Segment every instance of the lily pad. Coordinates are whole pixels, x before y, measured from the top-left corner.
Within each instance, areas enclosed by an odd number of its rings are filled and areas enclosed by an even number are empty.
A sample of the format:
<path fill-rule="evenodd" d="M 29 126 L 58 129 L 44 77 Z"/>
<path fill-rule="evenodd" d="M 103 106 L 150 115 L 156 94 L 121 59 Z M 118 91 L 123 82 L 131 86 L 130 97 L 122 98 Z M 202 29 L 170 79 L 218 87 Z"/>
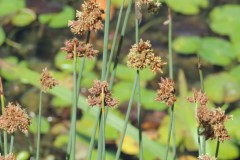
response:
<path fill-rule="evenodd" d="M 230 74 L 234 77 L 240 82 L 240 73 L 239 75 L 240 71 L 240 65 L 238 65 L 236 66 L 230 70 Z"/>
<path fill-rule="evenodd" d="M 1 0 L 0 3 L 0 16 L 5 16 L 9 14 L 14 13 L 25 7 L 25 2 L 26 4 L 25 0 Z"/>
<path fill-rule="evenodd" d="M 215 32 L 224 35 L 232 35 L 238 32 L 239 32 L 240 25 L 240 21 L 239 17 L 240 13 L 240 5 L 233 5 L 227 4 L 229 5 L 218 6 L 220 7 L 214 7 L 209 16 L 210 18 L 210 28 Z"/>
<path fill-rule="evenodd" d="M 68 21 L 74 19 L 74 16 L 75 12 L 73 8 L 69 6 L 65 6 L 62 11 L 58 13 L 42 14 L 39 16 L 39 19 L 40 23 L 44 24 L 48 24 L 49 27 L 54 28 L 60 28 L 67 27 Z"/>
<path fill-rule="evenodd" d="M 136 70 L 123 65 L 118 65 L 117 71 L 116 73 L 116 77 L 118 77 L 120 79 L 132 82 L 134 81 L 136 73 Z M 149 69 L 144 69 L 140 71 L 140 76 L 142 81 L 147 81 L 153 79 L 155 76 L 154 72 L 153 74 Z"/>
<path fill-rule="evenodd" d="M 128 82 L 120 82 L 113 86 L 114 97 L 117 97 L 119 99 L 120 103 L 127 102 L 129 99 L 130 98 L 133 85 L 132 83 Z"/>
<path fill-rule="evenodd" d="M 197 52 L 201 45 L 201 38 L 197 36 L 180 36 L 174 40 L 173 45 L 173 49 L 177 52 L 181 54 L 193 54 Z"/>
<path fill-rule="evenodd" d="M 198 52 L 199 55 L 205 60 L 215 65 L 225 66 L 229 65 L 236 56 L 231 45 L 228 41 L 219 38 L 209 37 L 205 37 L 207 38 L 203 38 L 201 47 L 200 48 Z"/>
<path fill-rule="evenodd" d="M 208 0 L 180 0 L 182 1 L 178 0 L 165 0 L 165 1 L 168 5 L 170 7 L 175 11 L 183 14 L 190 15 L 195 15 L 199 13 L 201 7 L 202 8 L 206 8 L 208 5 Z"/>
<path fill-rule="evenodd" d="M 34 11 L 30 9 L 24 8 L 25 9 L 21 9 L 19 13 L 15 15 L 11 21 L 11 22 L 13 25 L 21 27 L 26 26 L 30 24 L 36 19 L 36 15 Z"/>
<path fill-rule="evenodd" d="M 155 101 L 156 95 L 156 91 L 144 89 L 142 89 L 141 92 L 141 103 L 144 108 L 144 109 L 151 110 L 160 110 L 158 111 L 166 109 L 166 104 L 164 103 L 159 102 Z"/>
<path fill-rule="evenodd" d="M 2 27 L 0 27 L 0 46 L 4 43 L 6 36 L 5 38 L 5 33 Z"/>
<path fill-rule="evenodd" d="M 50 128 L 50 124 L 49 123 L 45 117 L 42 117 L 41 120 L 41 132 L 39 133 L 46 134 L 48 133 Z M 35 134 L 37 133 L 37 129 L 38 123 L 37 124 L 38 118 L 36 117 L 34 117 L 31 122 L 32 122 L 30 126 L 29 125 L 29 130 L 31 133 L 35 133 Z"/>
<path fill-rule="evenodd" d="M 111 2 L 114 7 L 120 8 L 122 3 L 122 0 L 112 0 Z M 128 5 L 129 1 L 130 0 L 125 0 L 124 3 L 124 7 L 126 7 Z"/>
<path fill-rule="evenodd" d="M 223 73 L 214 74 L 207 76 L 204 82 L 205 86 L 206 93 L 209 99 L 217 103 L 229 102 L 233 102 L 240 99 L 240 85 L 236 78 L 230 74 L 225 72 L 221 72 Z"/>

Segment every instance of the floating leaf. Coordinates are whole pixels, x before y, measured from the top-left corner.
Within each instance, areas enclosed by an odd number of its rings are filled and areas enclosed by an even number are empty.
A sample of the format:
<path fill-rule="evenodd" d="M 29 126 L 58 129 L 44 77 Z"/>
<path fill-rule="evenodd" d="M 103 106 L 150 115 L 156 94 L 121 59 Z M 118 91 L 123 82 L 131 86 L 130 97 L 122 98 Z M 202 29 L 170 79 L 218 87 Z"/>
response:
<path fill-rule="evenodd" d="M 183 14 L 190 15 L 197 15 L 195 14 L 199 13 L 200 8 L 206 8 L 208 5 L 208 0 L 180 0 L 182 1 L 176 0 L 163 0 L 169 5 L 167 6 L 171 7 L 174 11 L 179 12 Z"/>
<path fill-rule="evenodd" d="M 231 64 L 233 58 L 237 57 L 236 56 L 231 45 L 228 41 L 219 38 L 207 37 L 205 38 L 203 38 L 201 47 L 200 48 L 198 52 L 201 57 L 212 64 L 223 66 L 225 66 Z"/>
<path fill-rule="evenodd" d="M 51 105 L 52 105 L 59 108 L 63 108 L 67 106 L 70 106 L 72 104 L 70 103 L 65 101 L 60 98 L 56 97 L 52 97 L 54 98 L 51 100 Z"/>
<path fill-rule="evenodd" d="M 5 38 L 5 33 L 2 27 L 0 27 L 0 46 L 4 43 L 6 36 Z"/>
<path fill-rule="evenodd" d="M 25 0 L 0 0 L 0 16 L 5 16 L 9 14 L 14 13 L 25 7 Z"/>
<path fill-rule="evenodd" d="M 116 85 L 114 85 L 113 89 L 114 97 L 117 97 L 119 99 L 120 103 L 123 103 L 128 101 L 130 96 L 131 96 L 131 92 L 132 90 L 133 84 L 129 82 L 121 82 L 117 83 Z"/>
<path fill-rule="evenodd" d="M 21 151 L 17 154 L 16 159 L 19 160 L 29 160 L 30 157 L 30 153 L 27 151 Z"/>
<path fill-rule="evenodd" d="M 164 103 L 159 102 L 155 101 L 156 95 L 156 91 L 144 89 L 142 89 L 141 92 L 141 103 L 144 108 L 144 109 L 151 110 L 162 110 L 166 109 L 166 104 Z"/>
<path fill-rule="evenodd" d="M 137 142 L 132 138 L 131 137 L 126 135 L 124 138 L 122 146 L 122 151 L 127 154 L 132 155 L 137 154 L 139 151 L 138 146 L 139 146 Z M 117 143 L 118 145 L 118 140 Z"/>
<path fill-rule="evenodd" d="M 217 103 L 229 102 L 233 102 L 239 99 L 240 97 L 240 85 L 236 78 L 230 74 L 225 72 L 221 72 L 223 73 L 214 74 L 207 76 L 204 82 L 205 86 L 206 93 L 209 99 Z"/>
<path fill-rule="evenodd" d="M 41 120 L 41 132 L 39 133 L 46 134 L 48 133 L 50 128 L 50 124 L 49 123 L 45 117 L 42 117 Z M 35 117 L 30 121 L 32 122 L 30 126 L 29 125 L 29 130 L 30 132 L 35 134 L 37 133 L 37 129 L 38 123 L 37 124 L 38 119 L 39 118 Z"/>
<path fill-rule="evenodd" d="M 240 73 L 239 75 L 240 71 L 240 65 L 238 65 L 236 66 L 230 70 L 230 74 L 240 82 Z"/>
<path fill-rule="evenodd" d="M 15 15 L 11 21 L 11 22 L 13 25 L 21 27 L 26 26 L 33 22 L 36 18 L 36 15 L 34 11 L 30 9 L 24 8 L 25 9 L 21 9 L 20 12 L 19 12 Z"/>
<path fill-rule="evenodd" d="M 239 32 L 240 25 L 240 21 L 239 17 L 240 13 L 240 5 L 235 5 L 230 4 L 226 5 L 215 7 L 214 8 L 211 12 L 209 16 L 210 16 L 210 26 L 213 31 L 220 34 L 225 35 L 232 35 L 238 32 Z"/>
<path fill-rule="evenodd" d="M 47 24 L 48 24 L 49 27 L 54 28 L 60 28 L 67 27 L 68 21 L 74 19 L 74 16 L 75 12 L 73 8 L 69 6 L 65 6 L 62 11 L 58 13 L 42 14 L 39 16 L 39 19 L 40 23 Z"/>
<path fill-rule="evenodd" d="M 201 44 L 201 38 L 197 36 L 180 36 L 174 40 L 173 45 L 173 49 L 177 52 L 181 54 L 193 54 L 197 52 Z"/>
<path fill-rule="evenodd" d="M 116 73 L 116 77 L 118 77 L 120 79 L 132 82 L 134 81 L 136 73 L 136 70 L 123 65 L 118 65 L 117 71 Z M 153 74 L 149 69 L 143 69 L 142 71 L 141 69 L 140 76 L 142 81 L 147 81 L 153 79 L 155 76 L 154 72 Z M 142 75 L 144 76 L 141 76 Z"/>
<path fill-rule="evenodd" d="M 120 0 L 113 0 L 111 1 L 112 5 L 113 5 L 118 8 L 120 8 L 122 3 L 122 1 Z M 124 4 L 124 8 L 125 7 L 128 5 L 129 1 L 130 0 L 125 0 Z"/>

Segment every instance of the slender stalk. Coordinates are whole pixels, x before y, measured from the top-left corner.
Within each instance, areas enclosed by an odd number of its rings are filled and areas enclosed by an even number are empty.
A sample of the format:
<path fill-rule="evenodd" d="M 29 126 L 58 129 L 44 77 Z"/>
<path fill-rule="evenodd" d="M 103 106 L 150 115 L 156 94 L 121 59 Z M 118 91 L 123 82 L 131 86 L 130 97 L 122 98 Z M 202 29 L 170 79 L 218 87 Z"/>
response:
<path fill-rule="evenodd" d="M 101 95 L 102 99 L 102 120 L 101 118 L 102 123 L 101 121 L 102 129 L 103 142 L 105 142 L 105 121 L 104 123 L 105 119 L 104 120 L 105 116 L 104 113 L 105 115 L 105 106 L 104 102 L 105 104 L 104 98 L 105 100 L 104 89 L 103 87 L 102 90 L 102 97 Z M 105 160 L 105 143 L 101 143 L 103 144 L 102 148 L 103 146 L 102 151 L 103 149 L 102 154 L 102 160 Z"/>
<path fill-rule="evenodd" d="M 3 149 L 2 134 L 1 132 L 0 134 L 0 153 L 2 153 Z"/>
<path fill-rule="evenodd" d="M 81 82 L 82 77 L 85 64 L 86 57 L 84 57 L 81 61 L 81 63 L 78 74 L 77 79 L 77 95 L 76 93 L 77 97 L 76 104 L 78 104 L 79 95 Z M 72 144 L 72 131 L 73 125 L 74 125 L 72 121 L 71 120 L 71 125 L 69 135 L 70 139 L 67 146 L 67 153 L 65 159 L 68 160 L 70 157 L 71 148 Z M 86 41 L 86 43 L 89 43 L 90 37 L 90 33 L 92 32 L 88 31 Z M 72 109 L 74 105 L 74 104 L 73 102 Z"/>
<path fill-rule="evenodd" d="M 28 143 L 29 149 L 30 154 L 33 155 L 32 143 L 29 137 L 29 136 L 28 132 L 26 135 L 25 133 L 25 138 L 26 138 Z"/>
<path fill-rule="evenodd" d="M 14 139 L 14 133 L 11 134 L 10 146 L 9 153 L 13 153 L 13 149 Z"/>
<path fill-rule="evenodd" d="M 173 78 L 173 68 L 172 51 L 172 15 L 171 10 L 172 9 L 168 8 L 168 18 L 169 22 L 168 27 L 168 44 L 169 60 L 169 76 L 172 80 Z M 171 135 L 173 135 L 173 154 L 176 153 L 175 137 L 174 120 L 174 104 L 173 104 L 170 109 L 170 121 L 168 133 L 167 146 L 166 148 L 165 159 L 166 160 L 168 159 L 169 146 L 170 146 Z M 177 155 L 173 155 L 174 157 Z"/>
<path fill-rule="evenodd" d="M 2 80 L 0 76 L 0 87 L 1 101 L 1 105 L 2 115 L 4 112 L 5 100 L 4 95 L 4 91 L 2 83 Z M 4 155 L 7 155 L 8 154 L 7 145 L 7 135 L 6 131 L 3 131 L 4 140 L 3 144 L 4 142 Z"/>
<path fill-rule="evenodd" d="M 129 102 L 127 111 L 124 123 L 124 125 L 121 135 L 119 142 L 117 151 L 116 155 L 115 160 L 119 160 L 120 155 L 123 141 L 125 136 L 126 131 L 129 119 L 130 114 L 132 107 L 134 97 L 137 85 L 137 81 L 138 81 L 139 74 L 136 74 L 132 90 L 131 96 Z"/>
<path fill-rule="evenodd" d="M 39 160 L 40 148 L 40 142 L 41 136 L 40 138 L 41 128 L 41 123 L 42 109 L 42 97 L 43 93 L 41 89 L 39 96 L 39 109 L 38 120 L 37 135 L 37 145 L 36 149 L 37 147 L 36 156 L 36 160 Z"/>
<path fill-rule="evenodd" d="M 110 67 L 112 62 L 113 54 L 115 50 L 116 43 L 118 35 L 120 24 L 122 16 L 123 8 L 124 8 L 124 4 L 125 0 L 122 0 L 121 6 L 120 9 L 116 27 L 113 40 L 110 54 L 108 61 L 106 74 L 105 79 L 106 80 L 107 80 L 109 73 Z"/>
<path fill-rule="evenodd" d="M 197 58 L 198 58 L 198 68 L 200 80 L 202 93 L 203 92 L 205 92 L 204 86 L 203 73 L 201 67 L 200 59 L 199 54 Z M 201 154 L 205 155 L 206 153 L 206 139 L 205 135 L 202 135 L 201 138 L 201 151 L 202 153 Z"/>
<path fill-rule="evenodd" d="M 75 160 L 75 155 L 76 139 L 76 122 L 77 106 L 77 96 L 78 98 L 77 92 L 78 94 L 77 89 L 77 61 L 76 48 L 76 44 L 74 44 L 74 54 L 73 67 L 74 65 L 73 71 L 74 81 L 73 98 L 73 104 L 72 111 L 71 116 L 72 114 L 71 127 L 72 127 L 71 138 L 70 138 L 72 142 L 70 143 L 72 143 L 71 148 L 71 154 L 70 154 L 72 159 Z"/>
<path fill-rule="evenodd" d="M 141 71 L 137 70 L 138 77 L 137 84 L 138 82 L 137 89 L 137 112 L 138 122 L 138 126 L 139 136 L 138 134 L 139 140 L 139 160 L 142 160 L 143 158 L 143 153 L 142 140 L 142 136 L 141 119 L 141 102 L 140 85 L 140 72 Z M 135 41 L 137 45 L 139 42 L 139 21 L 137 17 L 137 15 L 134 16 L 136 16 L 135 21 Z M 135 10 L 136 12 L 136 9 Z"/>
<path fill-rule="evenodd" d="M 103 130 L 102 125 L 102 111 L 100 111 L 99 120 L 98 118 L 99 122 L 99 130 L 98 145 L 98 151 L 97 160 L 101 160 L 102 156 L 103 143 L 102 132 L 102 128 Z"/>
<path fill-rule="evenodd" d="M 217 139 L 217 144 L 215 153 L 215 157 L 217 160 L 218 156 L 220 144 L 220 141 L 218 140 Z"/>

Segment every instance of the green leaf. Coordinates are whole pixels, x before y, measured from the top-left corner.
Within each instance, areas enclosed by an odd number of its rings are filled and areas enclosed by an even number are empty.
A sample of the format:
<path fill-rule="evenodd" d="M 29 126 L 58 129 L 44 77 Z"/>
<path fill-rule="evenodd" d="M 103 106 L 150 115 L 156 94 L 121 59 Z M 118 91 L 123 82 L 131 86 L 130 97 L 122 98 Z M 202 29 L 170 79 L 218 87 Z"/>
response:
<path fill-rule="evenodd" d="M 26 8 L 22 9 L 21 8 L 20 12 L 19 12 L 15 15 L 11 21 L 11 22 L 13 25 L 21 27 L 26 26 L 30 24 L 36 19 L 36 15 L 34 11 Z"/>
<path fill-rule="evenodd" d="M 122 3 L 122 1 L 120 0 L 112 0 L 111 2 L 113 6 L 118 7 L 116 8 L 120 8 Z M 130 0 L 125 0 L 124 3 L 124 7 L 126 7 L 128 5 L 129 1 Z"/>
<path fill-rule="evenodd" d="M 118 65 L 117 71 L 116 73 L 116 77 L 117 77 L 122 80 L 133 82 L 135 78 L 136 70 L 132 68 L 130 68 L 125 65 Z M 147 81 L 153 79 L 155 76 L 154 72 L 153 74 L 149 69 L 142 69 L 140 73 L 141 81 Z"/>
<path fill-rule="evenodd" d="M 67 106 L 70 106 L 72 104 L 68 102 L 65 102 L 67 101 L 60 99 L 62 98 L 54 97 L 53 97 L 51 101 L 51 105 L 52 105 L 59 108 L 63 108 Z"/>
<path fill-rule="evenodd" d="M 5 38 L 5 33 L 2 27 L 0 27 L 0 46 L 4 43 L 6 36 Z"/>
<path fill-rule="evenodd" d="M 47 134 L 48 133 L 50 128 L 50 124 L 49 123 L 45 117 L 42 117 L 41 120 L 41 132 L 39 133 L 43 134 Z M 38 123 L 37 124 L 38 119 L 39 118 L 35 117 L 30 121 L 32 122 L 30 126 L 29 125 L 29 130 L 30 132 L 35 134 L 37 133 L 37 129 Z"/>
<path fill-rule="evenodd" d="M 180 53 L 181 54 L 193 54 L 197 52 L 200 47 L 201 43 L 201 38 L 197 36 L 180 36 L 176 38 L 173 42 L 173 48 L 175 51 Z"/>
<path fill-rule="evenodd" d="M 240 85 L 236 78 L 230 74 L 225 72 L 221 72 L 223 73 L 214 74 L 207 76 L 204 82 L 206 93 L 209 99 L 217 103 L 229 102 L 233 102 L 239 99 L 240 97 Z"/>
<path fill-rule="evenodd" d="M 209 16 L 210 18 L 210 28 L 215 32 L 224 35 L 231 35 L 236 33 L 239 32 L 240 25 L 240 21 L 239 17 L 240 13 L 240 5 L 237 5 L 229 4 L 227 5 L 226 5 L 215 7 L 214 8 L 211 12 Z"/>
<path fill-rule="evenodd" d="M 14 13 L 25 7 L 25 2 L 26 4 L 25 0 L 0 0 L 0 16 L 6 16 L 6 15 Z"/>
<path fill-rule="evenodd" d="M 141 92 L 141 103 L 144 108 L 144 109 L 151 110 L 158 110 L 160 111 L 166 109 L 166 104 L 164 103 L 160 103 L 162 102 L 155 101 L 156 95 L 156 91 L 144 89 L 142 89 Z"/>
<path fill-rule="evenodd" d="M 0 62 L 2 66 L 2 70 L 6 70 L 5 71 L 16 75 L 20 80 L 22 80 L 24 76 L 25 83 L 31 84 L 39 88 L 40 87 L 38 78 L 40 77 L 39 73 L 37 73 L 24 67 L 17 65 L 12 65 L 8 63 L 3 63 L 3 59 L 0 59 Z M 143 135 L 144 147 L 143 145 L 144 150 L 147 150 L 152 153 L 152 155 L 160 158 L 164 158 L 165 150 L 165 146 L 152 140 L 148 139 L 144 133 Z M 72 102 L 72 91 L 69 90 L 64 87 L 59 85 L 60 86 L 57 86 L 48 92 L 68 102 Z M 108 114 L 107 124 L 119 131 L 122 131 L 123 126 L 125 121 L 121 118 L 120 118 L 110 110 Z M 94 109 L 89 109 L 89 107 L 86 101 L 86 97 L 84 97 L 80 95 L 79 97 L 79 101 L 78 105 L 84 112 L 84 114 L 90 114 L 94 116 L 94 117 L 98 116 L 96 110 Z M 130 136 L 136 140 L 137 142 L 138 138 L 136 135 L 138 134 L 138 129 L 133 126 L 134 125 L 128 124 L 128 128 L 126 134 Z M 172 155 L 170 151 L 169 156 L 172 159 Z"/>
<path fill-rule="evenodd" d="M 175 11 L 183 14 L 190 15 L 195 15 L 199 13 L 200 8 L 206 8 L 208 5 L 208 0 L 180 0 L 182 1 L 178 0 L 164 0 L 168 5 L 170 7 Z"/>
<path fill-rule="evenodd" d="M 42 14 L 39 16 L 39 19 L 40 23 L 47 24 L 48 24 L 49 27 L 54 28 L 60 28 L 67 27 L 68 21 L 74 19 L 74 16 L 75 12 L 73 8 L 69 6 L 65 6 L 62 11 L 58 13 Z"/>
<path fill-rule="evenodd" d="M 199 55 L 205 60 L 215 65 L 225 66 L 229 65 L 236 56 L 231 45 L 228 41 L 219 38 L 209 37 L 205 37 L 207 38 L 203 38 L 201 47 L 200 48 L 198 52 Z"/>
<path fill-rule="evenodd" d="M 233 66 L 235 67 L 230 70 L 230 74 L 234 77 L 240 82 L 240 73 L 239 75 L 240 71 L 240 65 L 235 65 L 237 66 Z"/>
<path fill-rule="evenodd" d="M 20 151 L 17 155 L 16 159 L 19 160 L 28 160 L 30 157 L 30 153 L 27 151 Z"/>

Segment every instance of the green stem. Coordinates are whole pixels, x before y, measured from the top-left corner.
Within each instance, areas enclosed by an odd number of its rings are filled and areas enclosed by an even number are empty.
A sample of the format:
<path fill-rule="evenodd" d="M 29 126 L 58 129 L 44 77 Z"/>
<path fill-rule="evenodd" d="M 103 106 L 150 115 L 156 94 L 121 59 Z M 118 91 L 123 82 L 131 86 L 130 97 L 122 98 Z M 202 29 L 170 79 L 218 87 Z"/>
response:
<path fill-rule="evenodd" d="M 32 143 L 29 137 L 29 136 L 28 132 L 26 135 L 25 133 L 25 137 L 28 143 L 30 155 L 33 155 Z"/>
<path fill-rule="evenodd" d="M 167 160 L 168 159 L 169 145 L 170 147 L 171 133 L 173 128 L 173 124 L 174 120 L 173 122 L 174 116 L 174 104 L 171 108 L 170 113 L 170 123 L 168 133 L 167 146 L 164 160 Z M 173 155 L 174 157 L 176 156 L 174 155 Z"/>
<path fill-rule="evenodd" d="M 77 108 L 77 101 L 78 97 L 77 92 L 78 94 L 77 87 L 77 61 L 76 44 L 74 44 L 74 53 L 73 68 L 74 66 L 73 70 L 74 82 L 73 97 L 73 101 L 72 114 L 71 112 L 72 117 L 70 118 L 72 118 L 71 123 L 72 121 L 71 126 L 72 127 L 71 134 L 71 144 L 72 142 L 70 156 L 73 160 L 75 160 L 75 155 L 76 149 L 75 151 L 76 145 L 76 124 Z"/>
<path fill-rule="evenodd" d="M 137 85 L 137 81 L 138 81 L 139 74 L 136 73 L 136 74 L 132 90 L 131 96 L 129 102 L 127 111 L 124 123 L 124 125 L 121 135 L 119 142 L 117 151 L 116 155 L 115 160 L 119 160 L 120 155 L 122 147 L 123 142 L 125 135 L 129 119 L 130 114 L 132 107 L 133 102 L 136 89 Z"/>
<path fill-rule="evenodd" d="M 104 140 L 100 137 L 102 137 L 102 118 L 103 120 L 102 115 L 102 111 L 100 111 L 99 120 L 99 132 L 98 147 L 98 151 L 97 160 L 101 160 L 102 156 L 103 142 L 102 140 Z"/>
<path fill-rule="evenodd" d="M 10 146 L 9 153 L 13 153 L 13 149 L 14 139 L 14 133 L 11 134 Z"/>
<path fill-rule="evenodd" d="M 169 76 L 172 80 L 173 78 L 173 70 L 172 47 L 172 15 L 171 10 L 172 9 L 168 8 L 168 18 L 169 22 L 168 27 L 168 44 L 169 60 Z M 169 159 L 168 158 L 169 147 L 170 145 L 171 135 L 173 135 L 173 153 L 176 153 L 175 137 L 174 120 L 174 105 L 171 106 L 170 115 L 170 123 L 168 132 L 167 149 L 166 147 L 165 160 Z M 174 157 L 177 155 L 173 155 Z"/>
<path fill-rule="evenodd" d="M 82 61 L 81 59 L 81 64 L 78 75 L 77 82 L 77 100 L 76 104 L 78 104 L 79 97 L 78 94 L 79 96 L 81 81 L 82 77 L 85 64 L 86 57 L 83 57 Z M 70 139 L 67 146 L 67 153 L 65 159 L 68 160 L 69 160 L 71 151 L 72 141 L 72 130 L 74 126 L 72 125 L 74 125 L 72 120 L 71 119 L 71 123 L 69 135 Z M 88 31 L 86 41 L 86 43 L 89 43 L 90 37 L 90 33 L 92 32 Z M 72 109 L 74 106 L 74 102 L 72 105 Z"/>
<path fill-rule="evenodd" d="M 216 148 L 215 157 L 217 160 L 219 151 L 220 146 L 220 142 L 221 141 L 217 140 L 217 144 Z"/>
<path fill-rule="evenodd" d="M 118 16 L 119 14 L 116 27 L 115 31 L 112 45 L 110 55 L 108 60 L 107 69 L 106 73 L 105 80 L 107 80 L 109 73 L 110 67 L 112 62 L 113 54 L 114 53 L 117 39 L 120 25 L 122 14 L 124 6 L 124 4 L 125 0 L 122 0 L 121 6 Z"/>
<path fill-rule="evenodd" d="M 42 97 L 43 93 L 41 89 L 39 96 L 39 109 L 38 120 L 37 135 L 37 145 L 36 149 L 37 147 L 36 156 L 36 160 L 39 160 L 40 148 L 40 142 L 41 136 L 40 138 L 41 128 L 41 123 L 42 109 Z"/>

